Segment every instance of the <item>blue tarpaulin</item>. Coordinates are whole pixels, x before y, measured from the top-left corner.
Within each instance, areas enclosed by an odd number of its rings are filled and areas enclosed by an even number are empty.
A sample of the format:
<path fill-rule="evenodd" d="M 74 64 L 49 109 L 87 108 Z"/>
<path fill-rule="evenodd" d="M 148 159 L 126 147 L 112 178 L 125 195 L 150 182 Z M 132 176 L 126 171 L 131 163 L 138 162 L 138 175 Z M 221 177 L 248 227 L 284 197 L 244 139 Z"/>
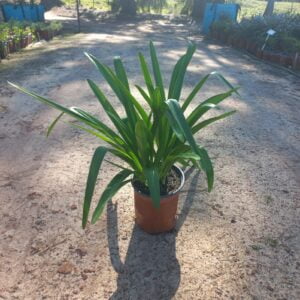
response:
<path fill-rule="evenodd" d="M 9 4 L 6 4 L 2 5 L 2 10 L 5 21 L 13 20 L 24 21 L 36 22 L 40 21 L 44 21 L 44 16 L 45 10 L 43 5 L 35 5 L 27 4 L 19 5 Z"/>
<path fill-rule="evenodd" d="M 209 33 L 212 23 L 220 19 L 221 17 L 226 16 L 226 17 L 232 19 L 230 20 L 236 21 L 239 8 L 239 4 L 221 4 L 210 3 L 206 4 L 204 16 L 202 26 L 202 30 L 205 34 Z"/>

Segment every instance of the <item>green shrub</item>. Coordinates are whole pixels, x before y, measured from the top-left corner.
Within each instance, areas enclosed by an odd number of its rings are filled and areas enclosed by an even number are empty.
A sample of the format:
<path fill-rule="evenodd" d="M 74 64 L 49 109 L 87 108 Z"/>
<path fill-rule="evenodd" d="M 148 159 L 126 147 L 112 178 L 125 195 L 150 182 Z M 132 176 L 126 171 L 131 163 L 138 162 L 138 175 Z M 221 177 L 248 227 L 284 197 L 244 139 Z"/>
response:
<path fill-rule="evenodd" d="M 275 14 L 269 17 L 255 16 L 248 18 L 244 18 L 238 23 L 233 22 L 223 17 L 212 25 L 212 31 L 218 31 L 225 34 L 229 34 L 236 37 L 246 39 L 255 42 L 259 45 L 263 45 L 267 36 L 267 30 L 272 29 L 276 31 L 275 35 L 270 37 L 265 48 L 274 51 L 278 51 L 289 54 L 294 54 L 295 52 L 299 52 L 300 32 L 300 14 L 285 13 L 287 14 Z"/>

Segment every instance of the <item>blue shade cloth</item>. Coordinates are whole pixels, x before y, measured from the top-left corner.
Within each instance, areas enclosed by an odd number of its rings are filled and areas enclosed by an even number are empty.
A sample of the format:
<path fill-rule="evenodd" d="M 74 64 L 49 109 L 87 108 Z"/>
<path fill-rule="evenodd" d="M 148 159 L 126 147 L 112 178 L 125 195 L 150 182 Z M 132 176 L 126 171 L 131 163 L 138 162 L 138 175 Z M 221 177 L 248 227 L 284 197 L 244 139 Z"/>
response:
<path fill-rule="evenodd" d="M 13 20 L 22 21 L 28 21 L 33 22 L 44 21 L 44 17 L 45 9 L 43 5 L 32 5 L 28 4 L 20 5 L 9 4 L 6 4 L 2 5 L 2 10 L 5 21 Z"/>
<path fill-rule="evenodd" d="M 202 25 L 202 29 L 203 33 L 208 34 L 210 30 L 211 25 L 216 21 L 220 19 L 223 16 L 227 16 L 225 17 L 232 19 L 230 20 L 236 21 L 239 8 L 239 4 L 223 4 L 207 3 L 205 9 L 205 11 Z"/>

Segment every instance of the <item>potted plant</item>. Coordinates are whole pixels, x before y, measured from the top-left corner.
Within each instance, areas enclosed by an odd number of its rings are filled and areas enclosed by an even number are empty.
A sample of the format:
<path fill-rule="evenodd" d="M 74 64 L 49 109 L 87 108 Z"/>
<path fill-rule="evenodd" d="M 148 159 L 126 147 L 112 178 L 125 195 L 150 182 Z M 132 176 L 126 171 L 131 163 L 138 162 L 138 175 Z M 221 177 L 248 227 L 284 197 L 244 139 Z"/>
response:
<path fill-rule="evenodd" d="M 14 84 L 9 83 L 14 87 L 43 103 L 60 111 L 59 115 L 50 126 L 47 135 L 51 132 L 58 120 L 66 114 L 81 122 L 84 125 L 70 124 L 91 134 L 106 142 L 109 146 L 101 146 L 96 149 L 92 159 L 88 176 L 83 207 L 82 228 L 87 225 L 90 207 L 99 171 L 106 154 L 110 153 L 120 159 L 124 163 L 108 162 L 120 169 L 119 173 L 114 176 L 103 192 L 91 218 L 91 222 L 95 223 L 102 213 L 106 204 L 122 186 L 131 182 L 134 188 L 136 219 L 137 224 L 146 231 L 150 233 L 156 233 L 168 231 L 174 227 L 178 196 L 180 190 L 184 182 L 184 175 L 178 165 L 193 166 L 204 171 L 207 177 L 208 191 L 212 190 L 214 179 L 213 166 L 208 154 L 204 147 L 196 143 L 194 136 L 197 132 L 214 122 L 232 115 L 235 111 L 230 111 L 208 119 L 200 121 L 204 114 L 237 91 L 226 79 L 216 72 L 206 75 L 197 83 L 187 98 L 182 99 L 181 94 L 185 73 L 195 51 L 195 45 L 190 43 L 186 52 L 178 61 L 173 70 L 167 94 L 165 88 L 155 48 L 150 41 L 150 53 L 153 76 L 151 74 L 145 58 L 140 52 L 139 57 L 141 73 L 144 78 L 146 88 L 135 86 L 145 102 L 145 107 L 140 103 L 132 93 L 124 66 L 120 58 L 114 58 L 114 70 L 101 62 L 93 55 L 85 54 L 96 67 L 113 90 L 124 109 L 124 116 L 120 116 L 97 84 L 91 80 L 87 80 L 90 87 L 114 126 L 108 126 L 91 114 L 77 107 L 68 108 L 60 104 Z M 210 97 L 201 103 L 194 103 L 194 109 L 189 113 L 187 109 L 210 76 L 216 76 L 220 79 L 230 88 L 226 91 Z"/>
<path fill-rule="evenodd" d="M 0 56 L 3 60 L 4 59 L 8 56 L 9 52 L 8 42 L 9 38 L 9 33 L 6 27 L 2 26 L 0 28 Z"/>

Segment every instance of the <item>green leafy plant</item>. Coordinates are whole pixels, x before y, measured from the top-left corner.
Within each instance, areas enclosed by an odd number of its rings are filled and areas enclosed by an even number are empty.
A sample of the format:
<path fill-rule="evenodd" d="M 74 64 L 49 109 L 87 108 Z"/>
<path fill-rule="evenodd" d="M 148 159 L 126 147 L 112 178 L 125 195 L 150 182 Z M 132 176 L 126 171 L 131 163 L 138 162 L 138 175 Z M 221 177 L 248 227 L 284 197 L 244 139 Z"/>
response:
<path fill-rule="evenodd" d="M 124 162 L 126 166 L 120 165 L 114 162 L 109 162 L 121 169 L 119 173 L 114 177 L 103 192 L 93 213 L 92 223 L 96 222 L 101 214 L 108 200 L 112 198 L 119 189 L 134 178 L 149 188 L 151 198 L 155 207 L 160 207 L 160 188 L 163 184 L 173 165 L 178 163 L 187 166 L 194 166 L 206 172 L 209 192 L 212 188 L 214 179 L 213 165 L 205 148 L 197 143 L 194 136 L 197 132 L 214 122 L 227 117 L 236 111 L 230 111 L 202 121 L 199 120 L 210 110 L 217 107 L 219 103 L 238 91 L 224 77 L 215 72 L 206 75 L 197 83 L 187 98 L 180 101 L 186 71 L 196 48 L 194 44 L 189 45 L 186 52 L 178 61 L 173 70 L 169 86 L 166 93 L 163 78 L 154 45 L 150 41 L 150 51 L 152 75 L 144 54 L 139 53 L 139 60 L 145 87 L 135 85 L 145 102 L 144 106 L 133 96 L 126 72 L 120 57 L 114 58 L 114 70 L 101 62 L 94 56 L 86 53 L 86 55 L 99 71 L 116 95 L 125 112 L 125 116 L 121 117 L 96 83 L 89 79 L 87 81 L 94 94 L 115 127 L 109 127 L 91 114 L 77 107 L 68 108 L 10 82 L 12 86 L 61 112 L 48 129 L 47 136 L 51 132 L 55 125 L 64 114 L 68 115 L 81 122 L 84 125 L 71 124 L 97 137 L 106 142 L 109 146 L 100 146 L 95 151 L 91 163 L 87 181 L 83 209 L 82 227 L 86 226 L 97 177 L 105 156 L 109 152 Z M 212 96 L 194 107 L 190 114 L 186 111 L 210 76 L 216 76 L 224 82 L 229 89 L 228 91 Z"/>

